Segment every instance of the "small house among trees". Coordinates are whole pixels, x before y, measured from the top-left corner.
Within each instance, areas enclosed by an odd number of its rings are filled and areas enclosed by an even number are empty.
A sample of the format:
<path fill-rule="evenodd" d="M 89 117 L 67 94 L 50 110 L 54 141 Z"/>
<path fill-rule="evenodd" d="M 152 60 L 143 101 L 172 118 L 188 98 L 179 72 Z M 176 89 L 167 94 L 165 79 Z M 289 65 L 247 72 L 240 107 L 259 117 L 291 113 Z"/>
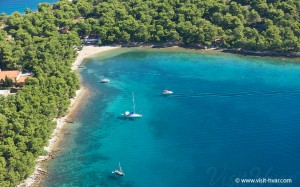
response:
<path fill-rule="evenodd" d="M 13 70 L 3 71 L 0 69 L 0 82 L 3 83 L 9 83 L 9 85 L 4 84 L 3 87 L 10 87 L 14 84 L 22 85 L 25 84 L 25 80 L 29 77 L 32 76 L 32 73 L 22 73 L 22 72 L 17 70 Z"/>
<path fill-rule="evenodd" d="M 92 35 L 90 36 L 86 36 L 82 39 L 85 45 L 95 45 L 99 43 L 100 39 L 100 37 Z"/>

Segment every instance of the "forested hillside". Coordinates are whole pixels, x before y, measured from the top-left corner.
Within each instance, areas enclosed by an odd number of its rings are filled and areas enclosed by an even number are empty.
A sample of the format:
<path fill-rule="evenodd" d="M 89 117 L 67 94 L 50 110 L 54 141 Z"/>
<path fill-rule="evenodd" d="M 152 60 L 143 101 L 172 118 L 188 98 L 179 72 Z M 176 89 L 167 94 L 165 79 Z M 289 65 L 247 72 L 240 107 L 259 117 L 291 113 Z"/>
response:
<path fill-rule="evenodd" d="M 34 78 L 27 79 L 26 84 L 16 95 L 10 95 L 7 97 L 0 96 L 0 187 L 14 186 L 30 174 L 33 170 L 37 156 L 43 154 L 43 148 L 47 143 L 47 141 L 55 126 L 53 119 L 64 115 L 69 107 L 69 99 L 75 95 L 75 91 L 78 89 L 79 83 L 76 73 L 70 71 L 71 64 L 74 60 L 76 53 L 73 49 L 73 45 L 79 45 L 80 41 L 77 33 L 60 34 L 55 23 L 56 19 L 53 11 L 50 5 L 45 4 L 40 6 L 40 12 L 23 15 L 16 13 L 10 17 L 2 16 L 2 24 L 6 27 L 1 31 L 0 38 L 0 67 L 2 70 L 7 69 L 17 69 L 34 73 Z"/>
<path fill-rule="evenodd" d="M 101 37 L 101 44 L 137 42 L 152 42 L 156 43 L 173 42 L 180 42 L 184 44 L 200 44 L 209 47 L 213 45 L 225 48 L 240 48 L 250 50 L 263 51 L 291 52 L 300 50 L 300 20 L 299 16 L 300 10 L 300 0 L 224 0 L 133 0 L 129 1 L 113 0 L 90 0 L 86 1 L 80 0 L 73 0 L 74 4 L 63 1 L 54 6 L 59 25 L 78 32 L 80 36 L 93 34 Z M 76 22 L 71 20 L 76 18 Z"/>
<path fill-rule="evenodd" d="M 40 4 L 37 12 L 32 13 L 28 8 L 25 15 L 14 13 L 10 16 L 0 15 L 0 69 L 16 69 L 33 72 L 35 77 L 27 79 L 25 87 L 16 94 L 5 97 L 0 96 L 0 187 L 14 186 L 30 174 L 33 170 L 37 156 L 43 153 L 43 149 L 54 127 L 53 118 L 59 117 L 65 114 L 69 105 L 69 98 L 73 97 L 79 84 L 76 74 L 70 71 L 71 64 L 76 56 L 75 46 L 79 46 L 81 42 L 79 38 L 85 36 L 100 37 L 99 45 L 111 44 L 144 43 L 178 43 L 188 45 L 216 46 L 226 48 L 239 48 L 257 51 L 300 52 L 300 0 L 205 0 L 103 0 L 73 0 L 73 2 L 63 0 L 53 5 L 47 4 Z"/>

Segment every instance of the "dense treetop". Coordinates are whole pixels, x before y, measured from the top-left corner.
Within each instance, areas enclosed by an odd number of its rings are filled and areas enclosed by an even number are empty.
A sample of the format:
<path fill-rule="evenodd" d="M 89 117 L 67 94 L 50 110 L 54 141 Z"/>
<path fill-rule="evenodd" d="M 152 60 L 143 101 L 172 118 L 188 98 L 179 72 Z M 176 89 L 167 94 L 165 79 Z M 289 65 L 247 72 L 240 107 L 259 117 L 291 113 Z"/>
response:
<path fill-rule="evenodd" d="M 75 48 L 81 44 L 80 38 L 85 36 L 100 37 L 99 44 L 120 44 L 140 42 L 163 43 L 177 43 L 190 45 L 215 46 L 229 48 L 239 48 L 258 51 L 293 52 L 300 52 L 300 0 L 200 0 L 97 0 L 75 0 L 71 2 L 67 0 L 63 0 L 53 5 L 45 3 L 38 6 L 38 11 L 33 13 L 26 8 L 26 14 L 22 15 L 16 12 L 9 16 L 4 14 L 0 15 L 0 69 L 16 69 L 33 72 L 35 77 L 27 79 L 26 84 L 17 94 L 6 97 L 0 96 L 0 186 L 14 186 L 29 175 L 33 170 L 36 157 L 43 153 L 43 149 L 55 125 L 53 118 L 63 116 L 67 111 L 69 104 L 69 98 L 73 97 L 79 84 L 76 74 L 70 71 L 71 64 L 76 56 Z"/>
<path fill-rule="evenodd" d="M 267 51 L 288 52 L 300 50 L 300 20 L 299 16 L 300 10 L 300 0 L 285 0 L 281 1 L 277 0 L 201 0 L 130 0 L 125 1 L 117 0 L 74 0 L 73 3 L 66 1 L 61 1 L 53 6 L 56 11 L 55 16 L 60 20 L 56 23 L 62 27 L 66 27 L 71 30 L 76 32 L 81 36 L 93 34 L 101 37 L 101 44 L 139 42 L 153 42 L 157 43 L 172 42 L 180 42 L 186 44 L 200 44 L 208 47 L 213 45 L 228 48 L 239 48 L 260 51 Z M 73 22 L 75 18 L 79 22 Z"/>

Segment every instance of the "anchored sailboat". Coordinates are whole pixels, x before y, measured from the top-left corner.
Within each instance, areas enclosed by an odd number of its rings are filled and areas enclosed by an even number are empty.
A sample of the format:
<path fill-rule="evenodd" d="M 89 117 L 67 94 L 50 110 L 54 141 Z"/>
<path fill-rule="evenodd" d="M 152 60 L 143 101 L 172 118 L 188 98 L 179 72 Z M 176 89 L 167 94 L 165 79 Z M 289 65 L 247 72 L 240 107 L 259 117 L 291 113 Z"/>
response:
<path fill-rule="evenodd" d="M 121 167 L 120 162 L 119 163 L 119 169 L 120 170 L 116 169 L 113 171 L 112 172 L 112 173 L 117 175 L 120 176 L 124 176 L 125 175 Z"/>
<path fill-rule="evenodd" d="M 136 118 L 141 118 L 142 116 L 142 114 L 136 113 L 135 108 L 134 94 L 132 91 L 132 97 L 133 107 L 134 111 L 132 112 L 127 111 L 123 114 L 122 114 L 124 117 L 133 119 Z"/>

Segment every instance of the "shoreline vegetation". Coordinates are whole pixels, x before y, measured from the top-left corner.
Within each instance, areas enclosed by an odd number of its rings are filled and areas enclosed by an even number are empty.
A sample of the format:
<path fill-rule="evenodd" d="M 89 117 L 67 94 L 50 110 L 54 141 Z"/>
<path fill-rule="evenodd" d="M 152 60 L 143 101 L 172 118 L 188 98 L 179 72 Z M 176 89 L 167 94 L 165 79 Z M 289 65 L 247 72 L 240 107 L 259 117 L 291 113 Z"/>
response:
<path fill-rule="evenodd" d="M 70 99 L 75 97 L 76 90 L 80 89 L 80 83 L 78 77 L 74 71 L 78 66 L 73 68 L 74 59 L 78 56 L 75 64 L 80 64 L 84 58 L 96 53 L 88 52 L 76 54 L 82 43 L 103 46 L 111 46 L 115 44 L 126 47 L 137 45 L 143 46 L 154 43 L 154 48 L 170 46 L 178 46 L 186 48 L 202 48 L 210 50 L 221 50 L 228 53 L 239 53 L 260 56 L 272 56 L 299 57 L 300 47 L 300 2 L 296 0 L 280 1 L 266 1 L 262 0 L 254 1 L 244 0 L 228 1 L 224 0 L 190 1 L 167 1 L 149 0 L 125 1 L 115 0 L 111 1 L 81 0 L 62 0 L 52 5 L 48 3 L 40 3 L 36 12 L 26 9 L 24 16 L 17 12 L 8 16 L 4 14 L 0 14 L 0 68 L 4 70 L 20 70 L 34 73 L 34 77 L 27 79 L 25 84 L 16 94 L 5 97 L 0 96 L 0 186 L 8 187 L 15 186 L 31 174 L 35 166 L 35 161 L 38 156 L 45 154 L 44 147 L 56 126 L 53 120 L 64 116 L 69 109 Z"/>
<path fill-rule="evenodd" d="M 300 52 L 285 52 L 265 51 L 256 51 L 241 49 L 231 49 L 215 47 L 208 48 L 208 47 L 198 44 L 189 44 L 189 45 L 181 43 L 176 42 L 162 43 L 164 44 L 158 43 L 141 43 L 135 42 L 137 43 L 120 44 L 110 45 L 112 46 L 129 47 L 127 48 L 136 47 L 160 48 L 172 48 L 177 47 L 185 49 L 193 49 L 207 51 L 217 51 L 227 53 L 256 56 L 269 57 L 279 57 L 296 58 L 300 58 Z"/>
<path fill-rule="evenodd" d="M 54 158 L 57 151 L 60 151 L 56 149 L 59 142 L 63 137 L 63 134 L 61 134 L 61 130 L 64 128 L 67 123 L 72 123 L 74 119 L 73 115 L 76 111 L 82 102 L 84 102 L 85 98 L 88 97 L 89 90 L 82 85 L 79 90 L 76 91 L 76 96 L 69 101 L 71 101 L 68 114 L 62 117 L 54 119 L 56 126 L 48 141 L 48 145 L 43 149 L 47 152 L 47 156 L 39 156 L 36 160 L 36 165 L 34 171 L 30 176 L 20 183 L 17 187 L 24 187 L 37 186 L 41 183 L 43 179 L 47 174 L 47 170 L 43 167 L 42 163 Z M 79 53 L 76 59 L 72 65 L 72 71 L 76 71 L 84 59 L 91 57 L 94 55 L 104 52 L 119 48 L 119 47 L 104 46 L 102 47 L 88 46 L 84 46 L 82 50 Z"/>

